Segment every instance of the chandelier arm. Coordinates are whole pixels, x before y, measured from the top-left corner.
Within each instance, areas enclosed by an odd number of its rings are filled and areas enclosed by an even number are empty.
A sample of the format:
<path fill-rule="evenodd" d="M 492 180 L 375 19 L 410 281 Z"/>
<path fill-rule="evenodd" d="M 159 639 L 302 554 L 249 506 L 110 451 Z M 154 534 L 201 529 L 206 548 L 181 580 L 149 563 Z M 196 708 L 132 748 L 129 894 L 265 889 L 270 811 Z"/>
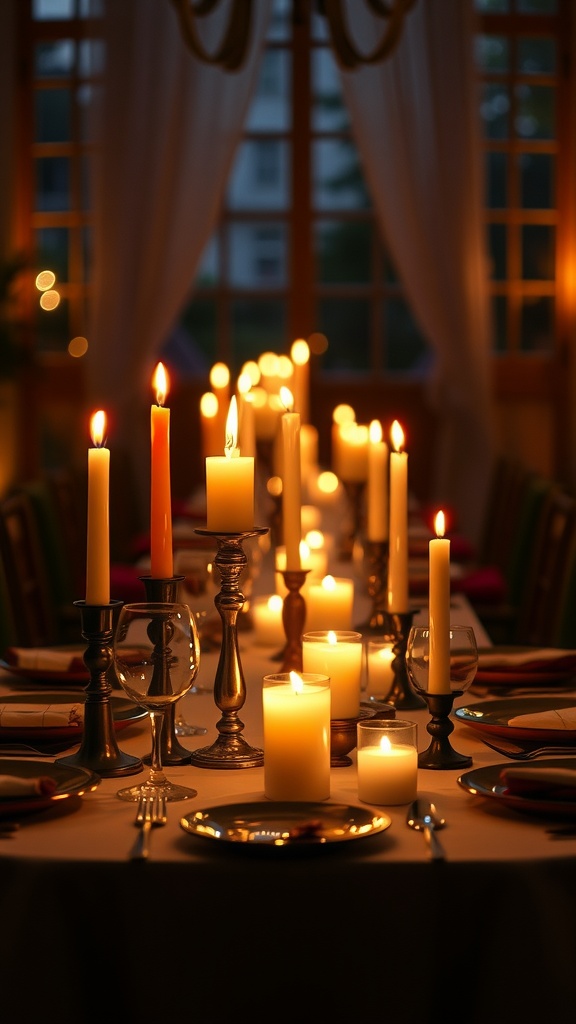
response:
<path fill-rule="evenodd" d="M 182 35 L 187 46 L 198 59 L 208 64 L 219 64 L 229 71 L 234 71 L 240 68 L 247 53 L 252 19 L 252 0 L 232 0 L 232 10 L 221 43 L 214 53 L 207 52 L 196 30 L 196 17 L 202 16 L 213 11 L 221 0 L 202 0 L 195 6 L 190 6 L 188 0 L 172 0 L 178 14 Z"/>
<path fill-rule="evenodd" d="M 324 0 L 324 10 L 329 23 L 333 46 L 343 66 L 351 70 L 362 64 L 370 64 L 379 62 L 390 54 L 398 42 L 403 25 L 404 16 L 414 0 L 397 0 L 390 10 L 388 5 L 383 6 L 376 0 L 368 0 L 374 12 L 380 16 L 389 18 L 382 40 L 371 53 L 365 54 L 357 49 L 350 38 L 342 6 L 342 0 Z"/>

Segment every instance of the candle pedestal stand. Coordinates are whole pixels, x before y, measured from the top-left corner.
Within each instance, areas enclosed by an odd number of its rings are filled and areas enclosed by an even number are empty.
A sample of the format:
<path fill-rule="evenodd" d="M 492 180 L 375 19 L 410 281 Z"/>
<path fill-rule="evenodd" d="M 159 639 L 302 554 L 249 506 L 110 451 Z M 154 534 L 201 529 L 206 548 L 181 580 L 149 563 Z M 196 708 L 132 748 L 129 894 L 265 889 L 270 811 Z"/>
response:
<path fill-rule="evenodd" d="M 395 719 L 395 709 L 392 705 L 381 702 L 372 701 L 360 703 L 360 716 L 347 719 L 332 719 L 330 723 L 331 732 L 330 757 L 330 764 L 332 768 L 351 766 L 353 762 L 349 754 L 357 745 L 357 722 L 367 719 Z"/>
<path fill-rule="evenodd" d="M 162 763 L 164 766 L 190 764 L 191 751 L 180 743 L 175 730 L 176 710 L 175 704 L 171 704 L 165 710 L 160 739 Z M 171 603 L 178 601 L 178 586 L 185 579 L 184 575 L 163 578 L 158 578 L 147 576 L 140 577 L 144 585 L 148 602 Z M 151 755 L 145 755 L 142 761 L 146 764 L 151 764 Z"/>
<path fill-rule="evenodd" d="M 367 558 L 369 568 L 367 582 L 368 594 L 372 601 L 372 607 L 368 621 L 355 627 L 358 631 L 382 634 L 385 630 L 385 626 L 387 611 L 387 582 L 389 541 L 367 541 Z"/>
<path fill-rule="evenodd" d="M 215 742 L 210 746 L 194 750 L 191 755 L 191 763 L 199 767 L 221 769 L 249 768 L 262 766 L 264 762 L 263 750 L 250 746 L 242 735 L 244 725 L 238 714 L 246 700 L 246 687 L 240 659 L 238 643 L 237 617 L 244 603 L 244 597 L 239 588 L 239 580 L 247 565 L 247 558 L 242 546 L 245 540 L 268 532 L 268 527 L 256 528 L 240 533 L 221 533 L 197 529 L 195 533 L 216 539 L 218 550 L 214 561 L 220 573 L 221 589 L 213 600 L 222 620 L 222 643 L 214 684 L 214 700 L 222 715 L 216 726 L 219 734 Z"/>
<path fill-rule="evenodd" d="M 143 767 L 141 759 L 120 751 L 116 741 L 110 701 L 111 685 L 107 677 L 108 672 L 113 662 L 112 644 L 113 638 L 113 615 L 124 603 L 120 601 L 113 601 L 105 605 L 87 605 L 84 600 L 73 602 L 80 610 L 82 625 L 82 635 L 88 645 L 84 654 L 84 661 L 91 677 L 85 689 L 84 724 L 80 749 L 74 754 L 57 759 L 56 763 L 89 769 L 104 777 L 114 777 L 135 774 L 141 771 Z"/>
<path fill-rule="evenodd" d="M 473 762 L 470 756 L 461 754 L 454 750 L 449 741 L 449 737 L 455 727 L 449 716 L 452 709 L 454 698 L 462 695 L 463 691 L 453 691 L 447 694 L 436 694 L 427 692 L 423 695 L 432 717 L 426 728 L 432 739 L 429 747 L 418 754 L 418 766 L 422 768 L 435 769 L 461 769 L 471 766 Z"/>
<path fill-rule="evenodd" d="M 349 510 L 349 529 L 340 539 L 338 556 L 341 561 L 349 561 L 353 559 L 355 543 L 361 538 L 363 525 L 363 503 L 366 481 L 354 481 L 350 482 L 342 481 L 343 486 Z"/>
<path fill-rule="evenodd" d="M 304 631 L 306 612 L 306 603 L 301 591 L 309 570 L 283 570 L 282 574 L 287 591 L 283 601 L 282 616 L 282 621 L 287 642 L 281 654 L 282 664 L 281 672 L 295 671 L 300 673 L 303 669 L 302 638 Z"/>
<path fill-rule="evenodd" d="M 414 612 L 410 611 L 402 613 L 386 611 L 384 618 L 384 632 L 394 640 L 392 667 L 394 678 L 391 688 L 384 698 L 385 702 L 391 704 L 398 710 L 414 710 L 426 707 L 426 701 L 413 690 L 409 679 L 406 664 L 406 654 L 408 637 L 412 623 Z"/>

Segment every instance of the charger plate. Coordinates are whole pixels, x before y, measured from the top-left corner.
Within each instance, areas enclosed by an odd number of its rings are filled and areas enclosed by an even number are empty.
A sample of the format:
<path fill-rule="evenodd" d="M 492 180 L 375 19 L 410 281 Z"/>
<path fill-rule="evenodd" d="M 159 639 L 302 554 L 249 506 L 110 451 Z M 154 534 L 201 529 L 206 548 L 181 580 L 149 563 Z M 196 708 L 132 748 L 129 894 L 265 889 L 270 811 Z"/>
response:
<path fill-rule="evenodd" d="M 102 778 L 95 773 L 84 768 L 53 763 L 42 760 L 27 760 L 0 758 L 0 775 L 28 778 L 49 777 L 56 782 L 56 789 L 49 795 L 17 797 L 0 797 L 0 818 L 9 817 L 37 812 L 73 796 L 81 796 L 96 789 Z"/>
<path fill-rule="evenodd" d="M 507 793 L 499 777 L 502 770 L 510 767 L 511 761 L 480 767 L 466 772 L 457 779 L 457 783 L 470 794 L 496 803 L 518 812 L 555 818 L 567 818 L 576 819 L 576 801 L 563 801 L 531 796 Z M 573 758 L 555 758 L 553 759 L 538 759 L 538 768 L 573 767 Z M 576 781 L 576 764 L 574 767 Z"/>
<path fill-rule="evenodd" d="M 390 827 L 391 819 L 387 814 L 376 814 L 368 808 L 341 804 L 305 802 L 279 802 L 268 801 L 222 805 L 197 811 L 180 818 L 180 826 L 189 834 L 207 839 L 262 848 L 299 848 L 340 843 L 380 833 Z"/>
<path fill-rule="evenodd" d="M 83 732 L 83 726 L 56 726 L 52 727 L 19 725 L 8 727 L 0 727 L 0 743 L 18 740 L 22 742 L 47 742 L 70 739 L 80 739 Z M 63 704 L 84 703 L 85 695 L 74 698 L 68 693 L 37 691 L 0 696 L 0 704 L 14 703 L 18 705 L 28 703 L 34 705 L 59 703 Z M 134 722 L 147 717 L 148 711 L 127 698 L 110 696 L 110 705 L 115 731 L 121 730 Z"/>

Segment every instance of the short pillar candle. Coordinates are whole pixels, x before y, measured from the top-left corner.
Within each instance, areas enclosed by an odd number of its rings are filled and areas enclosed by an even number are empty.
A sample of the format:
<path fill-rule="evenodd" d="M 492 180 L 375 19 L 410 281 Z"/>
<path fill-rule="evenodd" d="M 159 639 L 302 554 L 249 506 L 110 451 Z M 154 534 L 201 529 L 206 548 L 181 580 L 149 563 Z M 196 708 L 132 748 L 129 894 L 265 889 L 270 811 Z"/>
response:
<path fill-rule="evenodd" d="M 417 728 L 415 723 L 401 719 L 381 720 L 370 719 L 357 722 L 357 758 L 358 796 L 362 802 L 379 805 L 392 805 L 407 804 L 416 798 L 418 773 Z"/>
<path fill-rule="evenodd" d="M 263 678 L 264 785 L 265 798 L 278 801 L 323 801 L 330 797 L 330 691 L 328 678 L 324 674 L 288 672 L 268 675 Z"/>

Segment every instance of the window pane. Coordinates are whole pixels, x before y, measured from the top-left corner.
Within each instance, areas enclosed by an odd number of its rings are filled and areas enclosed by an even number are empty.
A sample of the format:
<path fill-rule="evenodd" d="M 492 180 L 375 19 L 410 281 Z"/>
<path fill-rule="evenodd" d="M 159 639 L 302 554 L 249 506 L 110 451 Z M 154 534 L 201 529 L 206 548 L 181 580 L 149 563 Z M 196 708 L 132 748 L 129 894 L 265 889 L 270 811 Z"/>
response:
<path fill-rule="evenodd" d="M 520 341 L 521 351 L 552 351 L 554 347 L 554 300 L 550 297 L 542 297 L 537 299 L 527 298 L 523 301 L 521 313 Z"/>
<path fill-rule="evenodd" d="M 56 274 L 57 282 L 69 281 L 68 249 L 69 251 L 69 230 L 64 228 L 46 228 L 36 231 L 36 244 L 37 248 L 36 261 L 38 269 L 50 269 Z"/>
<path fill-rule="evenodd" d="M 551 38 L 530 36 L 530 37 L 518 39 L 518 69 L 523 73 L 539 74 L 554 73 L 556 69 L 556 48 L 555 41 Z"/>
<path fill-rule="evenodd" d="M 342 371 L 367 371 L 371 368 L 370 353 L 370 311 L 368 302 L 360 300 L 337 300 L 325 299 L 320 302 L 318 312 L 320 324 L 319 329 L 328 339 L 328 349 L 322 357 L 322 366 L 323 370 Z"/>
<path fill-rule="evenodd" d="M 408 371 L 417 371 L 428 372 L 433 356 L 432 351 L 420 331 L 405 300 L 399 297 L 386 301 L 384 309 L 384 315 L 386 347 L 385 369 L 393 372 Z"/>
<path fill-rule="evenodd" d="M 315 224 L 315 244 L 318 279 L 323 283 L 369 283 L 371 276 L 371 249 L 373 228 L 371 223 L 343 222 L 326 221 Z"/>
<path fill-rule="evenodd" d="M 285 225 L 276 223 L 243 223 L 229 225 L 229 281 L 232 286 L 240 288 L 258 288 L 262 289 L 284 287 L 287 281 L 287 230 Z"/>
<path fill-rule="evenodd" d="M 279 352 L 284 350 L 287 333 L 287 319 L 285 303 L 280 300 L 263 301 L 252 299 L 234 302 L 232 311 L 233 347 L 235 369 L 237 372 L 245 361 L 256 358 L 264 351 L 270 350 Z"/>
<path fill-rule="evenodd" d="M 41 42 L 35 48 L 35 75 L 42 80 L 56 77 L 69 77 L 75 65 L 75 45 L 73 41 L 61 39 L 54 42 Z"/>
<path fill-rule="evenodd" d="M 289 105 L 290 87 L 289 83 L 290 65 L 290 56 L 287 51 L 268 49 L 264 54 L 256 93 L 249 111 L 246 130 L 258 132 L 277 132 L 289 130 L 291 121 Z"/>
<path fill-rule="evenodd" d="M 555 118 L 555 92 L 552 88 L 522 84 L 517 87 L 517 112 L 515 127 L 517 135 L 523 138 L 538 139 L 549 139 L 554 138 L 556 133 Z"/>
<path fill-rule="evenodd" d="M 553 280 L 555 275 L 554 247 L 555 243 L 555 227 L 544 225 L 525 225 L 521 230 L 522 248 L 522 279 L 527 280 Z"/>
<path fill-rule="evenodd" d="M 496 224 L 488 225 L 488 240 L 491 272 L 490 276 L 492 280 L 505 280 L 507 275 L 507 233 L 505 225 Z"/>
<path fill-rule="evenodd" d="M 480 112 L 484 127 L 485 136 L 489 139 L 509 139 L 509 123 L 510 101 L 506 88 L 499 84 L 486 84 L 482 91 L 482 99 Z"/>
<path fill-rule="evenodd" d="M 313 143 L 313 201 L 316 209 L 365 209 L 371 206 L 369 195 L 362 174 L 357 151 L 351 140 L 345 139 L 323 140 Z"/>
<path fill-rule="evenodd" d="M 507 309 L 507 299 L 503 296 L 494 296 L 492 303 L 492 311 L 494 338 L 494 351 L 499 352 L 506 352 L 508 348 Z"/>
<path fill-rule="evenodd" d="M 548 154 L 532 154 L 522 154 L 519 159 L 519 172 L 521 184 L 521 204 L 523 208 L 542 209 L 552 209 L 555 204 L 555 158 Z"/>
<path fill-rule="evenodd" d="M 37 20 L 64 19 L 69 19 L 74 13 L 74 0 L 33 0 L 33 18 Z"/>
<path fill-rule="evenodd" d="M 42 89 L 35 93 L 35 142 L 67 142 L 71 140 L 71 94 L 69 89 Z"/>
<path fill-rule="evenodd" d="M 180 323 L 176 324 L 163 349 L 163 354 L 169 364 L 183 376 L 202 376 L 207 374 L 216 357 L 217 315 L 216 303 L 212 300 L 198 300 L 189 304 L 182 317 Z"/>
<path fill-rule="evenodd" d="M 283 41 L 291 38 L 291 28 L 292 0 L 274 0 L 272 12 L 268 29 L 267 38 L 277 41 Z"/>
<path fill-rule="evenodd" d="M 324 48 L 312 51 L 312 129 L 319 132 L 333 130 L 344 131 L 349 128 L 350 121 L 348 112 L 343 100 L 340 78 L 335 59 L 331 50 Z"/>
<path fill-rule="evenodd" d="M 210 240 L 204 250 L 196 277 L 195 287 L 201 287 L 203 288 L 215 286 L 220 280 L 219 262 L 220 256 L 220 246 L 218 237 L 215 234 Z"/>
<path fill-rule="evenodd" d="M 507 154 L 498 152 L 487 153 L 486 159 L 487 177 L 487 195 L 486 202 L 488 206 L 493 209 L 502 209 L 506 207 L 507 203 L 507 172 L 508 158 Z"/>
<path fill-rule="evenodd" d="M 70 209 L 70 161 L 66 158 L 41 158 L 36 161 L 36 182 L 35 209 L 42 212 L 51 211 L 66 211 Z"/>
<path fill-rule="evenodd" d="M 237 154 L 228 189 L 226 203 L 231 210 L 287 210 L 289 203 L 290 175 L 289 170 L 289 148 L 287 143 L 277 140 L 268 139 L 257 141 L 247 141 L 241 144 Z"/>
<path fill-rule="evenodd" d="M 481 35 L 476 37 L 475 44 L 475 54 L 477 63 L 480 69 L 485 72 L 505 72 L 509 70 L 509 56 L 510 52 L 509 41 L 506 36 L 486 35 Z"/>

